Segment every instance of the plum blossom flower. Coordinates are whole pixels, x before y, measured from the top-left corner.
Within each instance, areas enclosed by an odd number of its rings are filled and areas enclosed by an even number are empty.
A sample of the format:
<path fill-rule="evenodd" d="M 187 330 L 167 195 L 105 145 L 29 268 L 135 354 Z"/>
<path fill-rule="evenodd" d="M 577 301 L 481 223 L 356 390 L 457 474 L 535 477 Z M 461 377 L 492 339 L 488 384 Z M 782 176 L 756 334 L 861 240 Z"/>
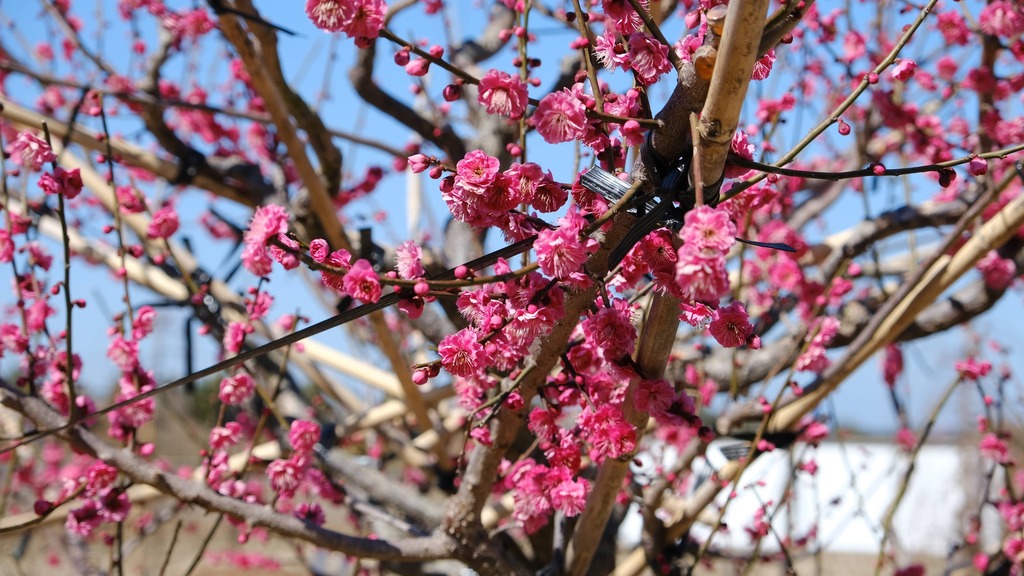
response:
<path fill-rule="evenodd" d="M 221 381 L 218 397 L 225 404 L 236 406 L 243 404 L 246 400 L 252 396 L 255 390 L 255 382 L 249 374 L 244 372 L 240 372 L 233 376 L 225 378 Z"/>
<path fill-rule="evenodd" d="M 365 38 L 372 39 L 377 37 L 384 24 L 384 17 L 387 11 L 387 5 L 381 0 L 306 0 L 306 14 L 317 27 L 329 32 L 344 32 L 349 38 Z"/>
<path fill-rule="evenodd" d="M 40 171 L 44 163 L 56 161 L 56 156 L 45 141 L 29 131 L 25 130 L 19 132 L 13 141 L 7 146 L 6 151 L 11 156 L 16 158 L 23 167 L 34 172 Z"/>
<path fill-rule="evenodd" d="M 890 389 L 895 386 L 896 380 L 903 371 L 904 366 L 902 352 L 898 344 L 888 344 L 885 349 L 885 353 L 883 361 L 883 380 Z"/>
<path fill-rule="evenodd" d="M 443 198 L 456 219 L 474 226 L 483 227 L 502 224 L 507 218 L 509 210 L 515 207 L 517 200 L 516 195 L 509 192 L 508 178 L 499 171 L 499 161 L 478 149 L 466 155 L 456 166 L 456 176 L 443 179 L 441 189 Z"/>
<path fill-rule="evenodd" d="M 309 250 L 311 258 L 318 263 L 322 263 L 327 257 L 329 253 L 329 247 L 327 243 L 324 239 L 318 238 L 310 242 Z"/>
<path fill-rule="evenodd" d="M 137 429 L 152 420 L 154 414 L 155 404 L 153 398 L 149 398 L 131 403 L 108 414 L 108 419 L 111 425 L 110 435 L 121 440 L 127 437 L 124 433 L 128 430 Z M 138 370 L 134 374 L 124 374 L 118 383 L 120 392 L 115 395 L 115 402 L 125 402 L 156 387 L 151 372 Z M 135 385 L 138 380 L 139 386 Z"/>
<path fill-rule="evenodd" d="M 94 500 L 85 500 L 83 505 L 71 511 L 68 515 L 65 524 L 65 528 L 68 533 L 77 535 L 83 537 L 88 537 L 98 526 L 104 522 L 103 518 L 99 515 L 99 504 Z"/>
<path fill-rule="evenodd" d="M 1009 450 L 1005 441 L 993 433 L 987 433 L 981 440 L 979 444 L 979 449 L 983 456 L 991 459 L 1000 464 L 1006 464 L 1010 462 Z"/>
<path fill-rule="evenodd" d="M 58 166 L 54 169 L 53 173 L 45 172 L 40 178 L 38 184 L 45 194 L 62 195 L 69 200 L 78 196 L 83 187 L 83 183 L 80 173 L 80 169 L 76 168 L 70 170 L 66 170 Z"/>
<path fill-rule="evenodd" d="M 698 252 L 723 253 L 729 250 L 735 242 L 736 227 L 726 210 L 703 205 L 687 212 L 684 217 L 684 224 L 679 233 L 681 239 Z"/>
<path fill-rule="evenodd" d="M 581 434 L 593 447 L 591 455 L 596 462 L 600 463 L 606 458 L 618 458 L 632 452 L 636 445 L 636 432 L 633 426 L 623 417 L 620 407 L 609 404 L 604 404 L 595 409 L 589 407 L 582 412 L 577 421 L 581 430 Z"/>
<path fill-rule="evenodd" d="M 209 435 L 209 442 L 211 449 L 215 451 L 224 450 L 238 443 L 241 432 L 241 425 L 237 422 L 229 422 L 224 425 L 212 428 Z"/>
<path fill-rule="evenodd" d="M 625 49 L 619 44 L 615 30 L 609 27 L 605 27 L 604 32 L 596 37 L 596 44 L 594 52 L 599 62 L 608 70 L 613 71 L 617 69 L 626 67 L 628 59 Z"/>
<path fill-rule="evenodd" d="M 372 303 L 377 302 L 380 298 L 382 291 L 378 275 L 373 269 L 372 265 L 365 259 L 359 259 L 345 275 L 343 280 L 345 292 L 365 303 Z"/>
<path fill-rule="evenodd" d="M 406 240 L 399 245 L 396 249 L 396 267 L 400 276 L 405 279 L 422 278 L 426 272 L 421 262 L 422 256 L 422 250 L 413 240 Z"/>
<path fill-rule="evenodd" d="M 165 206 L 154 213 L 147 229 L 147 236 L 151 239 L 166 239 L 171 237 L 178 229 L 180 224 L 178 215 L 173 206 Z"/>
<path fill-rule="evenodd" d="M 326 521 L 325 513 L 319 503 L 309 503 L 303 502 L 296 506 L 292 514 L 299 519 L 317 526 L 322 526 Z"/>
<path fill-rule="evenodd" d="M 1012 259 L 1001 257 L 996 250 L 991 250 L 976 264 L 976 268 L 980 271 L 983 279 L 987 287 L 993 290 L 1004 290 L 1012 284 L 1016 276 L 1016 266 Z"/>
<path fill-rule="evenodd" d="M 970 43 L 971 33 L 964 18 L 958 9 L 951 9 L 938 13 L 936 19 L 936 26 L 942 35 L 946 44 L 963 46 Z"/>
<path fill-rule="evenodd" d="M 288 216 L 286 211 L 283 207 L 275 205 L 267 205 L 256 208 L 249 227 L 243 237 L 245 245 L 242 255 L 243 264 L 249 271 L 258 276 L 264 276 L 270 273 L 272 261 L 266 244 L 270 239 L 279 237 L 286 233 L 288 228 Z"/>
<path fill-rule="evenodd" d="M 6 230 L 0 229 L 0 263 L 7 263 L 11 262 L 14 256 L 15 249 L 15 245 L 11 237 L 11 234 Z"/>
<path fill-rule="evenodd" d="M 966 381 L 977 381 L 978 379 L 987 375 L 991 372 L 992 366 L 990 362 L 984 361 L 979 361 L 973 358 L 968 358 L 967 360 L 959 361 L 955 363 L 955 368 L 960 374 L 962 379 Z"/>
<path fill-rule="evenodd" d="M 679 250 L 675 271 L 675 279 L 676 285 L 684 298 L 705 302 L 714 302 L 729 290 L 729 280 L 726 268 L 726 259 L 722 254 L 711 257 L 697 253 L 684 244 Z"/>
<path fill-rule="evenodd" d="M 86 470 L 84 475 L 85 479 L 83 494 L 91 497 L 99 494 L 112 486 L 118 475 L 118 469 L 101 461 L 97 461 L 90 465 Z"/>
<path fill-rule="evenodd" d="M 834 317 L 828 316 L 820 318 L 816 321 L 809 335 L 813 334 L 806 349 L 796 360 L 795 369 L 799 371 L 809 371 L 815 373 L 819 373 L 829 366 L 830 362 L 825 351 L 827 346 L 833 339 L 838 332 L 840 321 Z"/>
<path fill-rule="evenodd" d="M 580 478 L 574 479 L 570 478 L 566 478 L 551 488 L 549 492 L 551 503 L 554 508 L 561 511 L 568 517 L 574 517 L 582 513 L 586 503 L 586 499 L 589 492 L 590 484 L 586 479 Z"/>
<path fill-rule="evenodd" d="M 486 154 L 481 150 L 475 150 L 470 152 L 456 164 L 456 186 L 469 187 L 482 189 L 491 185 L 495 180 L 499 171 L 499 160 Z"/>
<path fill-rule="evenodd" d="M 1009 38 L 1021 34 L 1024 30 L 1024 16 L 1018 6 L 1006 0 L 997 0 L 986 5 L 978 17 L 981 30 L 987 34 Z"/>
<path fill-rule="evenodd" d="M 628 43 L 629 47 L 626 66 L 635 72 L 640 82 L 644 85 L 648 86 L 656 82 L 660 76 L 671 70 L 671 64 L 668 58 L 668 47 L 649 35 L 638 32 L 630 35 Z"/>
<path fill-rule="evenodd" d="M 121 212 L 125 214 L 134 214 L 143 212 L 146 207 L 144 199 L 141 193 L 131 186 L 117 186 L 115 189 L 115 195 Z"/>
<path fill-rule="evenodd" d="M 670 407 L 676 396 L 676 394 L 671 385 L 664 379 L 658 380 L 641 380 L 638 385 L 634 400 L 636 408 L 641 411 L 650 413 L 657 412 L 662 412 L 666 410 Z"/>
<path fill-rule="evenodd" d="M 901 427 L 896 434 L 896 442 L 904 451 L 909 452 L 913 450 L 917 443 L 917 437 L 911 430 L 905 427 Z"/>
<path fill-rule="evenodd" d="M 755 62 L 752 72 L 751 79 L 757 81 L 766 79 L 772 70 L 775 59 L 776 61 L 775 49 L 770 49 L 765 55 Z"/>
<path fill-rule="evenodd" d="M 480 335 L 474 328 L 465 328 L 456 333 L 447 336 L 439 343 L 438 352 L 441 357 L 441 365 L 454 376 L 469 377 L 480 371 L 487 362 L 487 354 L 483 346 L 479 342 Z"/>
<path fill-rule="evenodd" d="M 731 304 L 717 309 L 709 326 L 709 331 L 719 344 L 727 348 L 732 348 L 744 344 L 754 331 L 744 306 L 738 301 Z"/>
<path fill-rule="evenodd" d="M 271 485 L 272 489 L 283 497 L 292 497 L 300 484 L 306 469 L 305 462 L 292 458 L 288 459 L 277 459 L 273 461 L 267 466 L 266 473 Z"/>
<path fill-rule="evenodd" d="M 152 333 L 154 324 L 157 314 L 156 310 L 151 306 L 146 305 L 139 308 L 136 314 L 136 318 L 132 324 L 132 336 L 134 340 L 139 340 Z"/>
<path fill-rule="evenodd" d="M 334 271 L 326 269 L 321 270 L 321 280 L 324 286 L 331 288 L 344 294 L 345 293 L 344 282 L 345 275 L 351 266 L 351 254 L 346 250 L 340 249 L 331 253 L 322 263 L 337 269 L 339 271 Z"/>
<path fill-rule="evenodd" d="M 107 357 L 113 361 L 122 371 L 129 372 L 139 365 L 138 355 L 139 351 L 137 341 L 127 340 L 120 336 L 116 336 L 111 341 L 107 349 Z"/>
<path fill-rule="evenodd" d="M 681 312 L 680 319 L 692 326 L 702 328 L 707 326 L 710 322 L 714 315 L 714 310 L 709 307 L 705 304 L 698 302 L 681 302 L 680 305 Z"/>
<path fill-rule="evenodd" d="M 813 421 L 802 430 L 799 437 L 800 441 L 816 446 L 829 435 L 830 431 L 828 426 L 821 422 Z"/>
<path fill-rule="evenodd" d="M 730 152 L 738 156 L 748 160 L 752 160 L 756 149 L 749 136 L 744 130 L 736 130 L 731 141 Z M 736 166 L 731 166 L 727 164 L 724 171 L 725 178 L 738 178 L 744 175 L 748 170 L 744 168 Z"/>
<path fill-rule="evenodd" d="M 302 455 L 309 455 L 320 438 L 321 432 L 319 426 L 312 422 L 300 420 L 296 420 L 291 423 L 288 435 L 290 443 L 295 453 Z"/>
<path fill-rule="evenodd" d="M 585 105 L 567 88 L 561 91 L 552 93 L 542 98 L 534 112 L 532 120 L 539 134 L 543 137 L 545 141 L 552 144 L 576 140 L 583 135 L 587 122 Z"/>
<path fill-rule="evenodd" d="M 583 320 L 580 326 L 588 342 L 592 344 L 607 361 L 616 361 L 632 353 L 636 338 L 636 329 L 631 320 L 633 310 L 628 301 L 621 299 L 614 299 L 610 308 L 603 307 Z"/>
<path fill-rule="evenodd" d="M 537 236 L 534 246 L 541 271 L 548 276 L 560 279 L 568 279 L 574 274 L 579 272 L 586 261 L 590 251 L 596 248 L 596 241 L 588 238 L 584 241 L 580 240 L 579 236 L 582 220 L 572 207 L 570 213 L 560 220 L 561 226 L 555 230 L 548 229 L 542 230 Z M 576 220 L 580 224 L 571 224 Z"/>
<path fill-rule="evenodd" d="M 642 26 L 643 22 L 631 3 L 627 0 L 601 0 L 601 4 L 605 15 L 612 20 L 617 30 L 623 35 L 627 35 L 637 30 Z M 647 2 L 640 2 L 646 7 Z"/>
<path fill-rule="evenodd" d="M 518 77 L 514 77 L 507 72 L 491 69 L 480 79 L 478 95 L 478 102 L 484 106 L 489 114 L 501 115 L 514 119 L 521 118 L 525 112 L 528 99 L 528 93 L 527 86 Z"/>

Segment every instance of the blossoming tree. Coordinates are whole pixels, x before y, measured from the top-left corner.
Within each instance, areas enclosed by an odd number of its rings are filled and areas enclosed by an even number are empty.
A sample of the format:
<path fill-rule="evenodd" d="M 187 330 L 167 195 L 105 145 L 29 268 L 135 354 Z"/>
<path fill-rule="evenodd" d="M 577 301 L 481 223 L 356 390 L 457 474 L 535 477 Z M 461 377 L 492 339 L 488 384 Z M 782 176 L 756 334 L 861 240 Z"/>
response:
<path fill-rule="evenodd" d="M 164 534 L 166 557 L 199 561 L 204 551 L 177 547 L 173 519 L 184 504 L 228 520 L 242 542 L 264 531 L 305 548 L 339 552 L 366 569 L 403 571 L 426 562 L 460 563 L 482 574 L 692 572 L 714 545 L 689 530 L 720 493 L 738 487 L 750 462 L 784 442 L 816 443 L 829 433 L 814 410 L 876 353 L 898 409 L 902 343 L 948 330 L 991 310 L 1021 274 L 1024 170 L 1013 164 L 1024 143 L 1018 95 L 1024 82 L 1024 14 L 1014 2 L 866 3 L 854 9 L 806 0 L 535 2 L 312 0 L 285 8 L 299 17 L 280 26 L 248 0 L 101 2 L 98 13 L 72 0 L 41 0 L 33 7 L 47 34 L 6 16 L 0 44 L 0 133 L 4 154 L 0 259 L 11 285 L 0 327 L 4 448 L 3 531 L 27 533 L 57 519 L 79 540 L 110 548 L 110 569 L 124 571 L 132 536 Z M 351 92 L 340 97 L 300 90 L 280 42 L 319 42 L 325 32 L 334 53 L 347 57 Z M 148 363 L 174 306 L 186 313 L 192 346 L 217 348 L 207 367 L 159 376 Z M 1022 562 L 1020 487 L 1011 476 L 1004 492 L 979 495 L 979 505 L 996 507 L 1010 530 L 1000 550 L 978 550 L 976 567 L 994 571 Z M 747 453 L 698 486 L 689 466 L 713 438 L 741 431 L 751 439 Z M 379 226 L 355 226 L 361 203 L 406 187 L 406 202 L 382 215 L 416 222 L 405 237 L 384 241 Z M 951 380 L 996 400 L 1012 370 L 995 373 L 979 348 L 952 368 Z M 334 102 L 351 111 L 359 100 L 408 141 L 402 148 L 378 131 L 341 132 L 321 110 Z M 1012 471 L 998 402 L 985 402 L 981 446 L 989 466 Z M 200 446 L 183 456 L 152 430 L 158 418 L 178 418 L 202 429 Z M 80 320 L 92 305 L 79 270 L 107 270 L 105 327 Z M 643 548 L 615 555 L 615 528 L 630 503 L 643 518 Z M 112 362 L 119 375 L 114 389 L 84 386 L 83 369 Z M 755 539 L 771 538 L 768 520 L 786 502 L 773 502 L 749 520 Z M 482 25 L 470 39 L 456 39 L 452 22 L 471 10 Z M 431 230 L 419 224 L 428 203 L 448 208 L 448 224 Z M 223 246 L 231 255 L 230 272 L 214 273 L 207 246 Z M 344 324 L 351 343 L 332 349 L 317 337 Z M 384 168 L 341 154 L 342 146 L 385 158 Z M 900 435 L 911 456 L 926 438 L 903 426 Z M 835 205 L 863 207 L 857 223 L 835 216 Z M 787 553 L 816 545 L 811 536 L 779 543 Z M 211 411 L 185 411 L 212 385 Z M 887 525 L 878 567 L 894 564 Z M 794 474 L 815 474 L 813 460 L 794 461 Z M 286 282 L 303 274 L 316 281 L 299 289 Z M 653 471 L 633 465 L 642 457 L 658 459 Z M 159 296 L 172 306 L 140 305 Z"/>

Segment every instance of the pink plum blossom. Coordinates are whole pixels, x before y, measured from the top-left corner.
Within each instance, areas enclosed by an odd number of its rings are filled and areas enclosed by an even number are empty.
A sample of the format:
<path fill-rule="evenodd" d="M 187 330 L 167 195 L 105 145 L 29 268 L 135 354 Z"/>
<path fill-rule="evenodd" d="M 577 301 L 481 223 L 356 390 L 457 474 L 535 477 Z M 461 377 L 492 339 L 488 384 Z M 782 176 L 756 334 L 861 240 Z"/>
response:
<path fill-rule="evenodd" d="M 494 114 L 516 119 L 522 117 L 525 112 L 528 99 L 527 86 L 518 77 L 514 77 L 506 72 L 490 69 L 480 80 L 478 94 L 478 102 L 483 105 L 489 114 Z"/>
<path fill-rule="evenodd" d="M 552 93 L 541 99 L 534 113 L 532 120 L 539 134 L 550 144 L 572 141 L 582 137 L 587 122 L 585 106 L 574 94 L 566 89 Z"/>

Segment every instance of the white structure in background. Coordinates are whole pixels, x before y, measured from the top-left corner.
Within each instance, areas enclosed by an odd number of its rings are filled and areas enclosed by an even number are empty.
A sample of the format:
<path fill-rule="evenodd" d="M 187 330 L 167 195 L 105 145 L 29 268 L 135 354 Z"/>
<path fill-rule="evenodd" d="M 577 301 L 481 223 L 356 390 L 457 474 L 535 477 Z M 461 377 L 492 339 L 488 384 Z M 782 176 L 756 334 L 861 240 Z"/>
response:
<path fill-rule="evenodd" d="M 712 548 L 730 555 L 750 554 L 754 542 L 746 529 L 752 527 L 756 512 L 766 501 L 773 503 L 768 509 L 773 531 L 761 543 L 760 553 L 779 552 L 778 538 L 802 539 L 816 526 L 817 536 L 809 542 L 809 550 L 858 554 L 877 554 L 882 537 L 882 522 L 900 487 L 909 458 L 896 444 L 860 442 L 824 442 L 817 449 L 798 444 L 793 447 L 795 456 L 814 460 L 818 467 L 814 476 L 798 471 L 789 505 L 775 511 L 790 480 L 791 456 L 787 449 L 761 455 L 744 474 L 733 501 L 728 506 L 724 519 L 729 530 L 715 534 Z M 977 512 L 986 470 L 992 464 L 983 462 L 974 446 L 926 445 L 919 452 L 912 477 L 894 520 L 894 544 L 903 553 L 945 557 L 953 545 L 963 542 L 969 518 Z M 698 458 L 692 466 L 698 481 L 709 475 L 711 467 L 720 468 L 728 459 L 727 454 L 745 453 L 745 443 L 721 438 L 709 446 L 706 458 Z M 987 550 L 999 545 L 999 517 L 989 506 L 984 512 L 981 540 Z M 624 542 L 639 546 L 642 520 L 634 507 L 619 530 Z M 697 523 L 690 534 L 700 542 L 706 539 L 712 528 Z M 730 492 L 724 489 L 715 503 L 722 508 Z M 634 471 L 654 472 L 645 466 Z"/>

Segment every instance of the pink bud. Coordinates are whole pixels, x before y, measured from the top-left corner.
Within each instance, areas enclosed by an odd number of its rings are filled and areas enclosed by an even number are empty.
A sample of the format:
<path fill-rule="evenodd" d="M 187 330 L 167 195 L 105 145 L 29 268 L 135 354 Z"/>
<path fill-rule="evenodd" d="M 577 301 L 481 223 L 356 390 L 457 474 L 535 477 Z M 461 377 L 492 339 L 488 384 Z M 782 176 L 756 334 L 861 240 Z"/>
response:
<path fill-rule="evenodd" d="M 873 173 L 877 176 L 881 176 L 885 174 L 886 170 L 885 166 L 880 163 L 874 163 L 871 168 Z"/>
<path fill-rule="evenodd" d="M 438 45 L 434 45 L 429 49 L 429 53 L 432 57 L 436 59 L 440 59 L 444 54 L 444 49 Z"/>
<path fill-rule="evenodd" d="M 898 62 L 891 72 L 891 75 L 894 80 L 905 81 L 909 80 L 914 75 L 917 65 L 913 60 L 903 59 Z"/>
<path fill-rule="evenodd" d="M 953 170 L 948 168 L 944 168 L 939 171 L 939 182 L 940 186 L 947 189 L 956 178 L 956 172 Z"/>
<path fill-rule="evenodd" d="M 421 173 L 431 166 L 431 162 L 429 157 L 423 154 L 416 154 L 408 158 L 409 166 L 413 173 Z"/>
<path fill-rule="evenodd" d="M 838 128 L 839 134 L 844 136 L 849 135 L 851 131 L 851 126 L 844 121 L 841 117 L 838 121 Z"/>
<path fill-rule="evenodd" d="M 700 19 L 700 11 L 696 10 L 690 12 L 685 15 L 684 22 L 687 29 L 695 28 L 698 24 Z"/>
<path fill-rule="evenodd" d="M 462 89 L 460 85 L 456 84 L 449 84 L 444 88 L 442 93 L 443 97 L 446 102 L 452 102 L 460 99 L 462 95 Z"/>
<path fill-rule="evenodd" d="M 53 503 L 47 500 L 40 499 L 35 501 L 33 508 L 36 515 L 40 516 L 44 516 L 50 513 L 54 508 Z"/>
<path fill-rule="evenodd" d="M 987 174 L 988 168 L 987 160 L 983 158 L 975 157 L 970 161 L 968 170 L 970 174 L 977 177 Z"/>
<path fill-rule="evenodd" d="M 394 61 L 397 65 L 405 67 L 409 63 L 410 59 L 410 50 L 408 47 L 404 47 L 395 53 L 394 57 Z"/>
<path fill-rule="evenodd" d="M 419 385 L 423 385 L 427 383 L 429 379 L 428 375 L 426 371 L 422 369 L 418 369 L 412 373 L 412 380 L 414 384 Z"/>
<path fill-rule="evenodd" d="M 429 69 L 430 61 L 422 58 L 409 62 L 405 67 L 407 74 L 417 77 L 421 77 L 426 75 Z"/>

